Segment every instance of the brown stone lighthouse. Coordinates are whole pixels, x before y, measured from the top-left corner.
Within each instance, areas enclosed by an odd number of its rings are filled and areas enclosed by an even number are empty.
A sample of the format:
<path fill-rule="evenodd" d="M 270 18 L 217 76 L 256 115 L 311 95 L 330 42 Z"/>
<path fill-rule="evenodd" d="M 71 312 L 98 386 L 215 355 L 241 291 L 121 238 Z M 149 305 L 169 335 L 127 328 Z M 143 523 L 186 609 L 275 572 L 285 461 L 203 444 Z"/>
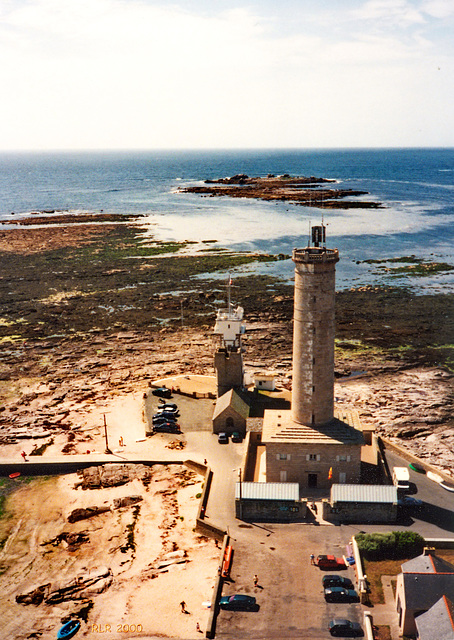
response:
<path fill-rule="evenodd" d="M 325 225 L 311 227 L 311 242 L 307 248 L 293 250 L 292 258 L 295 264 L 293 354 L 292 419 L 301 424 L 316 426 L 325 424 L 332 420 L 334 415 L 334 343 L 335 321 L 335 266 L 339 259 L 338 249 L 327 249 L 325 244 L 326 240 Z"/>

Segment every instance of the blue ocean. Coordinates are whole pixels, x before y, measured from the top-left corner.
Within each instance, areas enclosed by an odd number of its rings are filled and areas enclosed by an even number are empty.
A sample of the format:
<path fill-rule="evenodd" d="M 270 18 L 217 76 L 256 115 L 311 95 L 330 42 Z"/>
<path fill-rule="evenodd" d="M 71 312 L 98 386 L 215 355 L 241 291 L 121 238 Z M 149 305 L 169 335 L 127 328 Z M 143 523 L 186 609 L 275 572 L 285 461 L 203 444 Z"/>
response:
<path fill-rule="evenodd" d="M 0 222 L 9 222 L 33 211 L 128 213 L 143 214 L 149 239 L 192 241 L 191 252 L 201 248 L 203 241 L 217 241 L 217 246 L 232 250 L 290 254 L 294 247 L 306 246 L 310 224 L 319 224 L 322 219 L 327 226 L 328 246 L 339 248 L 341 258 L 337 268 L 337 289 L 373 284 L 409 287 L 420 293 L 454 291 L 454 271 L 435 274 L 429 277 L 397 276 L 364 261 L 411 256 L 429 261 L 454 264 L 454 149 L 413 149 L 166 151 L 25 153 L 0 153 Z M 179 192 L 178 188 L 240 173 L 256 176 L 270 173 L 312 176 L 336 179 L 339 187 L 368 191 L 368 195 L 357 198 L 382 202 L 383 209 L 354 209 L 324 210 L 282 202 L 203 197 Z M 242 269 L 289 279 L 292 273 L 291 262 L 286 260 Z"/>

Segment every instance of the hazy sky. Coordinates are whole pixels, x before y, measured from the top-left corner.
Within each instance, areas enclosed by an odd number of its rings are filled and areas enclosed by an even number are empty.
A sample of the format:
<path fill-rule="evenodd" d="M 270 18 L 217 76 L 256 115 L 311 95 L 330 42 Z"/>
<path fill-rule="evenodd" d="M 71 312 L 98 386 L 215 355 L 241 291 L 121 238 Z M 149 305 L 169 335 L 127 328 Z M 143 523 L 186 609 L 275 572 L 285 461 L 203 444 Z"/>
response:
<path fill-rule="evenodd" d="M 340 147 L 389 146 L 454 146 L 454 0 L 174 0 L 0 0 L 0 150 L 31 149 Z"/>

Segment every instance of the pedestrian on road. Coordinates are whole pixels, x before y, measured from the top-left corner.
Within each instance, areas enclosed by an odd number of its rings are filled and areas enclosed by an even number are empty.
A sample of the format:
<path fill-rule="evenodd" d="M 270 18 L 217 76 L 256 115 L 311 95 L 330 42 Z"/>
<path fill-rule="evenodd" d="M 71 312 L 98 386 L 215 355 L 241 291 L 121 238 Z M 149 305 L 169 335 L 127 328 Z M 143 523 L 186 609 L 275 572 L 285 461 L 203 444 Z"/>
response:
<path fill-rule="evenodd" d="M 22 456 L 24 461 L 26 461 L 26 455 L 25 451 L 22 451 L 21 453 L 21 457 Z"/>
<path fill-rule="evenodd" d="M 196 631 L 198 632 L 202 632 L 200 626 L 198 622 L 196 624 Z"/>
<path fill-rule="evenodd" d="M 313 553 L 310 556 L 310 561 L 311 565 L 314 565 L 315 563 L 315 557 Z"/>
<path fill-rule="evenodd" d="M 186 604 L 184 600 L 180 602 L 181 610 L 181 612 L 186 613 L 186 609 L 185 606 Z"/>
<path fill-rule="evenodd" d="M 253 580 L 253 581 L 255 588 L 258 584 L 258 577 L 255 573 Z"/>

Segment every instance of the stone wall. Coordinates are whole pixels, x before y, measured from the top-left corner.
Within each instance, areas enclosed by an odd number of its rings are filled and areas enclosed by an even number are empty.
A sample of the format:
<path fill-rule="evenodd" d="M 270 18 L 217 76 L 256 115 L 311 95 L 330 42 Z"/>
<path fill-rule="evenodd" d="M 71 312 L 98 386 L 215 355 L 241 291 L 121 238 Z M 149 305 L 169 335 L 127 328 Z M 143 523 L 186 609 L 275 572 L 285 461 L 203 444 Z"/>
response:
<path fill-rule="evenodd" d="M 355 484 L 360 483 L 361 447 L 357 445 L 337 444 L 324 444 L 280 443 L 266 442 L 266 460 L 267 482 L 298 482 L 301 489 L 310 487 L 329 490 L 334 483 Z M 286 479 L 280 474 L 285 471 Z M 330 469 L 332 469 L 332 477 L 329 478 Z M 316 476 L 316 486 L 312 484 Z M 286 455 L 286 459 L 281 458 Z M 344 473 L 345 477 L 340 475 Z"/>

